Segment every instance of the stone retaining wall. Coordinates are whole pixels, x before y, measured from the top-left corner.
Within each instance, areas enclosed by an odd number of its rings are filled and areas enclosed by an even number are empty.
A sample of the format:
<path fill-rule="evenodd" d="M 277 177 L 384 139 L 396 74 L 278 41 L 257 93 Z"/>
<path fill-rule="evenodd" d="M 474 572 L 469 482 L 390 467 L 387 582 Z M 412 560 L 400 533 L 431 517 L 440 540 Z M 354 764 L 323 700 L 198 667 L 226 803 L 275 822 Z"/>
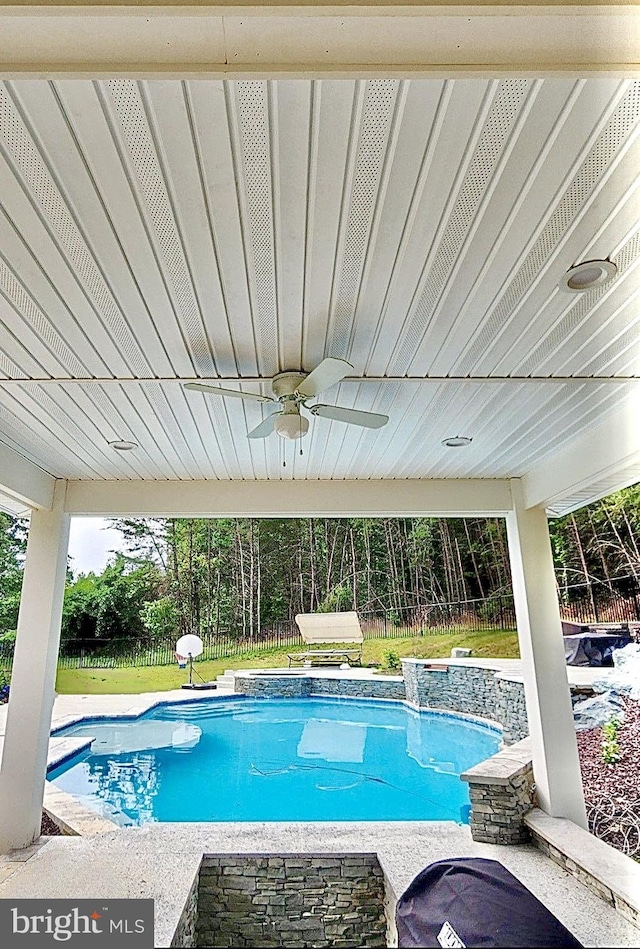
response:
<path fill-rule="evenodd" d="M 529 732 L 528 720 L 525 702 L 524 683 L 502 677 L 499 672 L 494 677 L 496 702 L 491 717 L 503 727 L 503 741 L 505 745 L 510 745 L 518 742 L 528 736 Z"/>
<path fill-rule="evenodd" d="M 530 739 L 527 738 L 509 747 L 461 774 L 460 779 L 468 783 L 471 803 L 470 828 L 473 839 L 477 841 L 500 844 L 517 844 L 529 840 L 529 831 L 525 822 L 525 816 L 535 805 L 534 778 L 531 757 Z"/>
<path fill-rule="evenodd" d="M 402 664 L 407 700 L 420 708 L 440 708 L 492 719 L 502 726 L 504 744 L 510 744 L 519 741 L 528 735 L 528 725 L 525 708 L 523 683 L 506 678 L 494 669 L 463 665 L 458 665 L 421 660 L 403 659 Z"/>
<path fill-rule="evenodd" d="M 234 676 L 234 692 L 257 697 L 307 697 L 311 695 L 342 696 L 347 697 L 396 699 L 405 700 L 405 683 L 400 676 L 375 679 L 351 678 L 316 676 L 312 674 L 290 675 L 253 675 L 240 673 Z"/>
<path fill-rule="evenodd" d="M 318 695 L 405 700 L 405 688 L 404 681 L 399 677 L 381 678 L 377 680 L 340 679 L 321 677 L 312 677 L 310 686 L 311 694 Z"/>
<path fill-rule="evenodd" d="M 240 694 L 256 697 L 264 697 L 268 698 L 287 697 L 297 698 L 310 696 L 310 685 L 309 680 L 305 675 L 286 676 L 271 675 L 267 676 L 238 673 L 234 677 L 234 692 Z"/>
<path fill-rule="evenodd" d="M 277 855 L 208 856 L 204 858 L 200 873 L 198 904 L 197 946 L 210 947 L 351 947 L 381 947 L 386 945 L 385 899 L 383 874 L 375 854 L 330 854 L 298 855 Z"/>

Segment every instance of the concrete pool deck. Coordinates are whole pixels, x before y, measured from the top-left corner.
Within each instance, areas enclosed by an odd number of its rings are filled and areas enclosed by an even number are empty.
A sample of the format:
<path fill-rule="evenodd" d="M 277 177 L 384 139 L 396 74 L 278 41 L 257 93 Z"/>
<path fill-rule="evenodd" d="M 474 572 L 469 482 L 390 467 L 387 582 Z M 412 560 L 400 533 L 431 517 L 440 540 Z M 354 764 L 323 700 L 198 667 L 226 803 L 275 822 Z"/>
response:
<path fill-rule="evenodd" d="M 472 842 L 468 828 L 449 823 L 409 822 L 401 824 L 361 823 L 311 824 L 169 824 L 115 831 L 95 837 L 43 838 L 30 849 L 0 859 L 0 898 L 154 898 L 156 946 L 170 946 L 192 886 L 196 881 L 203 855 L 376 853 L 386 878 L 388 902 L 392 905 L 420 870 L 432 861 L 459 856 L 478 856 L 499 860 L 527 886 L 585 946 L 637 947 L 640 931 L 532 845 L 500 847 Z"/>
<path fill-rule="evenodd" d="M 155 902 L 156 946 L 170 946 L 190 893 L 198 877 L 203 855 L 376 853 L 384 874 L 390 906 L 423 867 L 433 861 L 458 856 L 480 856 L 499 860 L 524 883 L 585 946 L 637 947 L 640 943 L 640 930 L 534 845 L 499 846 L 474 842 L 468 827 L 448 822 L 258 823 L 163 824 L 131 829 L 115 828 L 113 824 L 95 815 L 88 818 L 81 836 L 41 838 L 30 848 L 0 858 L 0 898 L 152 898 Z M 196 693 L 183 690 L 133 695 L 58 696 L 54 705 L 53 728 L 58 728 L 84 717 L 135 716 L 160 703 L 225 698 L 235 693 L 224 685 L 213 692 Z M 640 895 L 640 867 L 632 864 L 629 877 L 615 860 L 607 872 L 617 879 L 622 890 Z M 374 676 L 369 670 L 313 669 L 313 675 L 358 678 Z M 72 739 L 51 737 L 51 761 L 69 752 Z M 488 667 L 513 676 L 519 675 L 518 660 L 494 660 Z M 0 707 L 0 737 L 5 734 L 6 708 Z M 580 675 L 577 686 L 589 685 L 587 676 Z M 577 670 L 573 672 L 597 674 L 598 670 Z M 457 664 L 467 664 L 467 660 L 453 660 Z"/>

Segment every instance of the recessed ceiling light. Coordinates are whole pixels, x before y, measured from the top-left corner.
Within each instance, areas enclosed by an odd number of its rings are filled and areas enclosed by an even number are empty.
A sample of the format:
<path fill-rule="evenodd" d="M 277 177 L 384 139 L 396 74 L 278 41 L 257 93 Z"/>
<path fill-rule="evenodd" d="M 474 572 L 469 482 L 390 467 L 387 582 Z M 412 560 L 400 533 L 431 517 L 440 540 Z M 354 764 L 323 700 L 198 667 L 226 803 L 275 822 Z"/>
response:
<path fill-rule="evenodd" d="M 593 260 L 583 262 L 569 269 L 559 282 L 560 289 L 566 292 L 583 292 L 604 284 L 613 278 L 617 272 L 617 266 L 609 260 Z"/>
<path fill-rule="evenodd" d="M 447 447 L 461 447 L 469 445 L 472 441 L 472 437 L 460 436 L 455 436 L 446 438 L 442 442 L 442 444 Z"/>
<path fill-rule="evenodd" d="M 138 446 L 138 444 L 132 441 L 122 440 L 116 440 L 108 443 L 110 447 L 117 451 L 128 451 L 136 449 Z"/>

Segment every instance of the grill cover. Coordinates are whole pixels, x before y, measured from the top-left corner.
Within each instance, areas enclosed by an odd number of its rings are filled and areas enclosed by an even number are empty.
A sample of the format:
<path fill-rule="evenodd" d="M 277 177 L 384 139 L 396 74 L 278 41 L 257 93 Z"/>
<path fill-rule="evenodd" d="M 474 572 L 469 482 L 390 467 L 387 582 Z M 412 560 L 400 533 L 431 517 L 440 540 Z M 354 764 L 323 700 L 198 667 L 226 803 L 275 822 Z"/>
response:
<path fill-rule="evenodd" d="M 480 858 L 458 858 L 433 863 L 423 870 L 412 882 L 397 904 L 396 917 L 399 945 L 403 949 L 420 949 L 424 947 L 446 947 L 450 949 L 461 947 L 565 947 L 569 949 L 582 949 L 581 944 L 545 907 L 534 895 L 497 861 Z"/>

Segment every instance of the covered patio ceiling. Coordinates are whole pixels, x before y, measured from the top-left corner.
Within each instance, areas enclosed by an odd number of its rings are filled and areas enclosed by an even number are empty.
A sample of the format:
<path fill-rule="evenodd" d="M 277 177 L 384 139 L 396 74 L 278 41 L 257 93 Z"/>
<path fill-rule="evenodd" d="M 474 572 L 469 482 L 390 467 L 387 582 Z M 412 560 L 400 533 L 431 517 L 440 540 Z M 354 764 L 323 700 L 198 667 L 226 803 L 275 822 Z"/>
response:
<path fill-rule="evenodd" d="M 638 410 L 640 254 L 640 82 L 617 78 L 513 78 L 194 80 L 5 80 L 0 87 L 0 425 L 5 509 L 19 511 L 31 497 L 19 487 L 39 472 L 68 481 L 306 481 L 524 478 L 527 502 L 561 513 L 636 480 L 640 472 Z M 185 391 L 183 382 L 198 380 L 270 395 L 269 378 L 286 369 L 311 371 L 327 355 L 354 365 L 346 380 L 321 394 L 321 402 L 389 415 L 389 424 L 375 431 L 313 417 L 301 456 L 288 444 L 283 468 L 281 438 L 246 439 L 272 406 Z M 617 264 L 616 278 L 588 292 L 568 293 L 558 286 L 567 269 L 582 261 L 603 258 Z M 441 440 L 457 434 L 474 440 L 465 448 L 445 448 Z M 134 441 L 138 449 L 118 453 L 108 443 L 121 438 Z"/>

